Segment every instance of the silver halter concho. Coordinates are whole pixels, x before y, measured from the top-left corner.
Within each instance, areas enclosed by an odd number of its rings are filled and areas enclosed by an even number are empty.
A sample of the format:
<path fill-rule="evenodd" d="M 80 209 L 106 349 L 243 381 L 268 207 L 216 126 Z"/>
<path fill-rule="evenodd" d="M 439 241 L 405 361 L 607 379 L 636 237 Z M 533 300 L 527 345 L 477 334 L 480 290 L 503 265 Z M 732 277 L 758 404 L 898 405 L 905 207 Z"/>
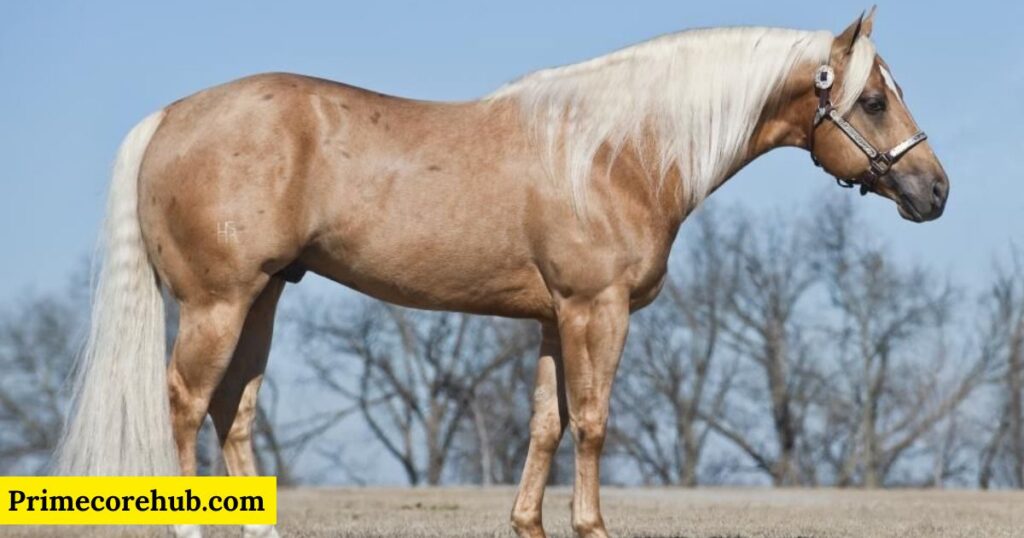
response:
<path fill-rule="evenodd" d="M 860 183 L 860 193 L 863 195 L 870 191 L 874 191 L 877 181 L 889 172 L 892 166 L 909 151 L 928 137 L 922 130 L 918 132 L 886 152 L 880 152 L 861 135 L 851 124 L 846 121 L 834 107 L 830 99 L 830 91 L 833 85 L 835 76 L 834 71 L 829 65 L 823 65 L 816 70 L 814 82 L 819 94 L 819 104 L 814 117 L 809 139 L 809 147 L 812 160 L 816 166 L 822 167 L 814 153 L 814 132 L 826 118 L 830 120 L 869 158 L 869 169 L 855 179 L 836 178 L 838 185 L 851 189 L 856 183 Z"/>

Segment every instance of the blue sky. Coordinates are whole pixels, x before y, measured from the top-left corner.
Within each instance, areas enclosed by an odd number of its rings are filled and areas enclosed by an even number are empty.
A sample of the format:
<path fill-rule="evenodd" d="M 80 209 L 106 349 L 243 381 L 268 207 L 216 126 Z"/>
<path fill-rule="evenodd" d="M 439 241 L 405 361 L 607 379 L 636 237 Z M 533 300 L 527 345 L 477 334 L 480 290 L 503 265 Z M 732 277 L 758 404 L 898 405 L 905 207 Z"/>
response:
<path fill-rule="evenodd" d="M 541 67 L 583 60 L 660 34 L 692 27 L 753 24 L 839 31 L 869 5 L 850 2 L 675 1 L 595 2 L 237 2 L 5 2 L 0 7 L 0 237 L 5 262 L 0 264 L 0 305 L 28 290 L 45 291 L 63 287 L 67 275 L 91 250 L 100 218 L 110 165 L 121 136 L 148 112 L 207 86 L 261 71 L 283 70 L 336 79 L 388 93 L 428 99 L 453 100 L 474 98 L 521 74 Z M 887 241 L 906 259 L 920 261 L 969 284 L 983 281 L 993 257 L 1024 232 L 1024 184 L 1018 159 L 1024 154 L 1024 65 L 1018 33 L 1024 10 L 1021 3 L 978 1 L 968 4 L 884 2 L 879 9 L 873 38 L 906 92 L 909 105 L 951 175 L 952 191 L 947 213 L 940 221 L 920 226 L 901 221 L 891 203 L 871 196 L 858 202 Z M 761 207 L 789 208 L 814 204 L 831 183 L 799 149 L 774 152 L 740 173 L 715 199 Z"/>

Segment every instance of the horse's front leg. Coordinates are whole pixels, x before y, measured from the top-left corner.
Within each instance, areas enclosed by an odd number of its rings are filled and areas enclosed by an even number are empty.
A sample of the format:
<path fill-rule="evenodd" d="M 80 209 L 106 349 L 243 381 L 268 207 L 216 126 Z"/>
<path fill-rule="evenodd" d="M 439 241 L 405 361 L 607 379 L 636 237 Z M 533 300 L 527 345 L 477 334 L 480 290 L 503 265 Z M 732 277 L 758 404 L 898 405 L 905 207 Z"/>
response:
<path fill-rule="evenodd" d="M 558 308 L 559 328 L 562 344 L 570 427 L 575 441 L 575 480 L 572 504 L 572 527 L 580 537 L 591 538 L 607 537 L 599 503 L 599 462 L 605 438 L 610 396 L 614 377 L 620 358 L 628 329 L 629 313 L 628 292 L 621 288 L 609 288 L 589 298 L 575 297 L 563 301 Z"/>
<path fill-rule="evenodd" d="M 544 324 L 542 330 L 542 340 L 536 374 L 535 388 L 533 395 L 533 414 L 530 424 L 530 441 L 526 460 L 511 517 L 513 526 L 520 538 L 545 538 L 542 523 L 542 501 L 552 462 L 568 420 L 560 343 L 557 326 Z"/>

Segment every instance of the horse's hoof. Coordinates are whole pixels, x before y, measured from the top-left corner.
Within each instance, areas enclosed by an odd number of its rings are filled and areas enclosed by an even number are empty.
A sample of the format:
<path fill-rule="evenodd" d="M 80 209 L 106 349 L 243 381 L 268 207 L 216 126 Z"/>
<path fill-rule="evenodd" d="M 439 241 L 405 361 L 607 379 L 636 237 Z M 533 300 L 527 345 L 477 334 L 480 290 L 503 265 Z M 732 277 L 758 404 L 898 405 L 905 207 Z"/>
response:
<path fill-rule="evenodd" d="M 244 525 L 242 534 L 243 538 L 279 538 L 279 535 L 276 531 L 276 527 L 271 525 Z"/>
<path fill-rule="evenodd" d="M 202 538 L 201 526 L 197 525 L 177 525 L 172 527 L 172 535 L 176 538 Z"/>

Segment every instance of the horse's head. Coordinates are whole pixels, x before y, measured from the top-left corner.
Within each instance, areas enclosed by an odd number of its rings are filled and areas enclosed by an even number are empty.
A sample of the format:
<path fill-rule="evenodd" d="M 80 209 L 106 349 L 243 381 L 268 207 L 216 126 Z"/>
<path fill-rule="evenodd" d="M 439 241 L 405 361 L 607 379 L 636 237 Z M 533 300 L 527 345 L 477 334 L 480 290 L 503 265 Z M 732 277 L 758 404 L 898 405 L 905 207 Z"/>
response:
<path fill-rule="evenodd" d="M 901 217 L 918 222 L 936 219 L 942 214 L 949 190 L 947 175 L 907 108 L 901 88 L 894 80 L 888 66 L 875 52 L 868 39 L 872 30 L 874 12 L 874 8 L 866 17 L 859 18 L 834 40 L 829 64 L 818 68 L 814 76 L 817 110 L 809 138 L 809 146 L 813 160 L 845 186 L 855 183 L 860 185 L 862 194 L 873 192 L 895 201 Z M 848 84 L 863 88 L 857 96 L 841 90 Z M 833 103 L 836 98 L 846 101 Z"/>

